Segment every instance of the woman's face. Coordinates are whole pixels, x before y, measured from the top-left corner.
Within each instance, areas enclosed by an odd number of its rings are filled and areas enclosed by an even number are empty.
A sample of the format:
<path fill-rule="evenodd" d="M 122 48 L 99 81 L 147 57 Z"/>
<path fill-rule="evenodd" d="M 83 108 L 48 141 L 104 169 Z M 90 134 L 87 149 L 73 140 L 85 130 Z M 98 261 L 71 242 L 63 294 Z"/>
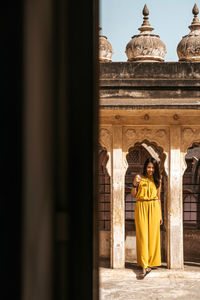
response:
<path fill-rule="evenodd" d="M 154 167 L 153 163 L 149 162 L 147 166 L 147 174 L 149 175 L 153 175 L 154 173 L 155 168 Z"/>

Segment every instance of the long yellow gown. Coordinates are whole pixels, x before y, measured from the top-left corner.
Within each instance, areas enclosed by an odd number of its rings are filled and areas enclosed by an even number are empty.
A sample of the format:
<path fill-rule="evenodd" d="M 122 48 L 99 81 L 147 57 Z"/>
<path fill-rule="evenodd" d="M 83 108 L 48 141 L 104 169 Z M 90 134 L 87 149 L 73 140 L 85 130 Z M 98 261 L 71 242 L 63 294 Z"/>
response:
<path fill-rule="evenodd" d="M 161 212 L 161 208 L 158 197 L 158 190 L 154 183 L 153 176 L 149 176 L 141 179 L 136 196 L 135 214 L 136 234 L 137 260 L 137 264 L 143 268 L 149 267 L 160 266 L 161 264 L 160 236 L 160 226 Z"/>

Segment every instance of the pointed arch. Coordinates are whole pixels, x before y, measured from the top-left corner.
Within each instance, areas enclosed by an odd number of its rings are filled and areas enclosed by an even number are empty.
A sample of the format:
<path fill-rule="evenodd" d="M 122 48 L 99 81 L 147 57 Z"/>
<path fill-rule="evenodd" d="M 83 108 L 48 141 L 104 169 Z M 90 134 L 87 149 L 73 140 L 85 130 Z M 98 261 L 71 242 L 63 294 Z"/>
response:
<path fill-rule="evenodd" d="M 154 127 L 156 128 L 141 127 L 137 126 L 133 127 L 128 126 L 123 128 L 123 144 L 124 162 L 124 166 L 127 170 L 127 167 L 126 156 L 128 152 L 130 147 L 133 147 L 136 143 L 145 144 L 152 147 L 158 154 L 160 158 L 161 163 L 160 167 L 162 172 L 164 169 L 166 173 L 168 176 L 169 164 L 168 158 L 169 156 L 169 128 L 167 127 Z"/>

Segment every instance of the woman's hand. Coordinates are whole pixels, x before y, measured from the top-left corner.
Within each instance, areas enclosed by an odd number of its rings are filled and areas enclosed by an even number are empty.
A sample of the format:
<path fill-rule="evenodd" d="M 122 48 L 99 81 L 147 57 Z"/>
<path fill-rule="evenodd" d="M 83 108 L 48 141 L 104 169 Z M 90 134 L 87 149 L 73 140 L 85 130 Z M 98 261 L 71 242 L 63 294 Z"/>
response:
<path fill-rule="evenodd" d="M 134 199 L 137 193 L 137 188 L 141 179 L 141 177 L 138 173 L 138 175 L 136 175 L 133 181 L 133 185 L 135 186 L 131 189 L 131 195 Z"/>
<path fill-rule="evenodd" d="M 163 220 L 161 215 L 160 224 L 161 226 L 163 224 Z"/>
<path fill-rule="evenodd" d="M 141 181 L 141 177 L 138 173 L 138 175 L 136 175 L 133 181 L 133 185 L 136 186 L 138 186 L 140 181 Z"/>

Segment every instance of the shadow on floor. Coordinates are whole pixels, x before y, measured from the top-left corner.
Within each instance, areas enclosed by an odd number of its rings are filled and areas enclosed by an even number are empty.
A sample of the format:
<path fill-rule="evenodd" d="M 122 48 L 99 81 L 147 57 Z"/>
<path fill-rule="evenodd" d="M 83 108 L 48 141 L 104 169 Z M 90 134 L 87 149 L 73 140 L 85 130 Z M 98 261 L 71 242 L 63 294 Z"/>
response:
<path fill-rule="evenodd" d="M 130 269 L 136 274 L 136 279 L 140 280 L 143 279 L 145 278 L 141 277 L 142 272 L 142 268 L 138 266 L 137 267 L 137 263 L 130 262 L 126 262 L 125 264 L 125 268 Z M 167 269 L 167 266 L 164 264 L 160 265 L 162 266 L 156 267 L 151 267 L 152 270 L 161 269 Z"/>
<path fill-rule="evenodd" d="M 136 265 L 138 264 L 135 263 L 127 262 L 125 264 L 125 268 L 127 269 L 131 269 L 136 275 L 136 277 L 139 281 L 141 278 L 142 268 Z M 106 268 L 110 268 L 110 260 L 106 258 L 101 258 L 103 257 L 99 258 L 99 267 Z"/>
<path fill-rule="evenodd" d="M 125 268 L 128 269 L 130 269 L 137 274 L 141 269 L 142 271 L 142 268 L 138 266 L 136 262 L 126 262 L 125 264 Z M 99 260 L 99 267 L 106 268 L 110 268 L 110 259 L 108 258 L 104 258 L 100 257 Z M 164 263 L 159 267 L 154 267 L 151 269 L 156 269 L 160 268 L 163 269 L 167 269 L 167 267 L 166 263 Z M 189 265 L 189 262 L 186 263 Z"/>
<path fill-rule="evenodd" d="M 131 262 L 126 262 L 125 264 L 125 268 L 127 269 L 131 269 L 136 275 L 136 279 L 139 280 L 145 279 L 141 277 L 142 273 L 142 268 L 136 265 L 138 264 Z"/>

